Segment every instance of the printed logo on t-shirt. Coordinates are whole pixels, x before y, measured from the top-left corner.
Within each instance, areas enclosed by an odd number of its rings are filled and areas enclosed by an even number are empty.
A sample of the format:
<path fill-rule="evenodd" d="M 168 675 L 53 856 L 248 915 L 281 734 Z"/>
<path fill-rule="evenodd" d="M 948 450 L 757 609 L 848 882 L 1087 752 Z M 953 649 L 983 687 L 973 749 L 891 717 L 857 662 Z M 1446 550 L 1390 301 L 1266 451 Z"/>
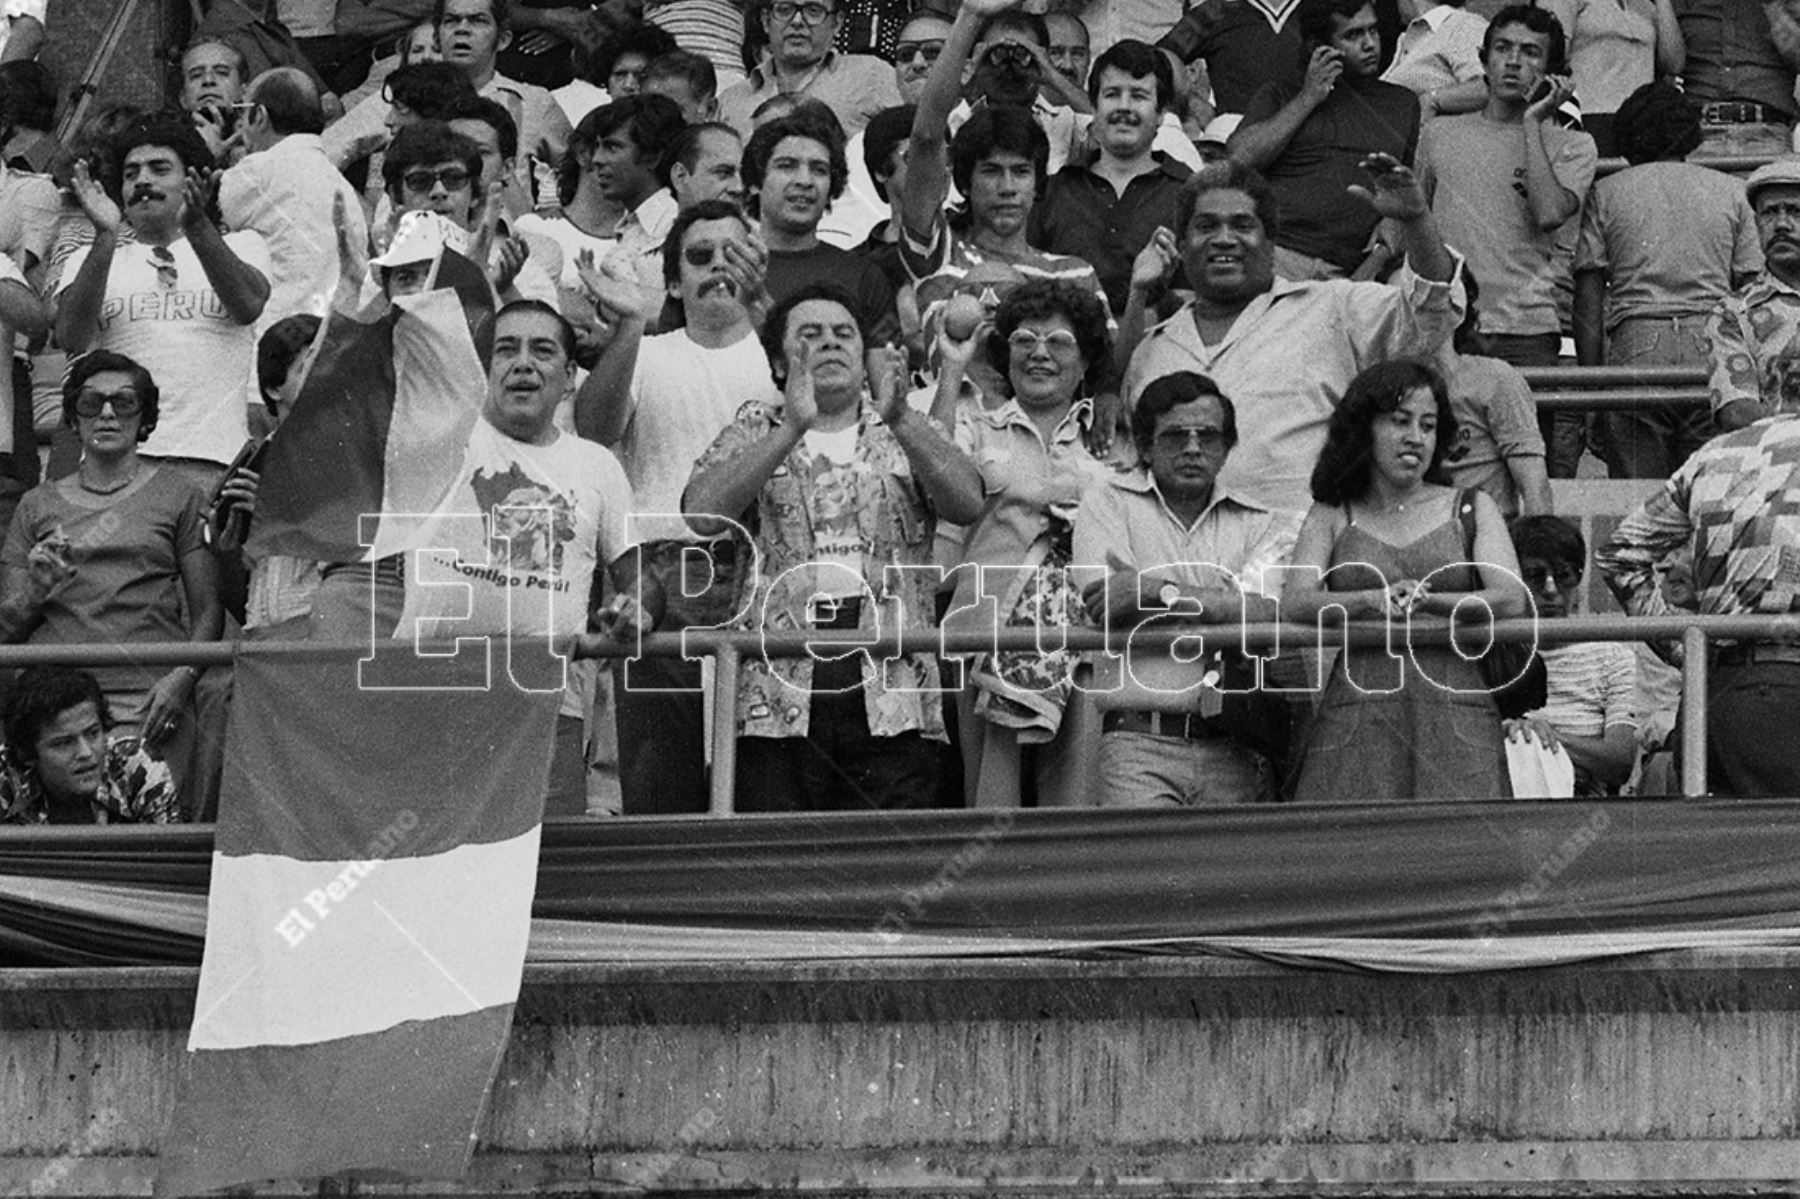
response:
<path fill-rule="evenodd" d="M 574 501 L 526 475 L 516 465 L 497 475 L 478 469 L 472 473 L 471 488 L 482 511 L 490 515 L 489 546 L 490 562 L 514 571 L 535 574 L 561 574 L 566 545 L 576 537 L 577 525 Z"/>
<path fill-rule="evenodd" d="M 214 320 L 228 320 L 228 314 L 218 295 L 211 290 L 153 290 L 133 293 L 127 296 L 107 298 L 103 304 L 100 320 L 101 329 L 107 329 L 122 313 L 131 322 Z"/>

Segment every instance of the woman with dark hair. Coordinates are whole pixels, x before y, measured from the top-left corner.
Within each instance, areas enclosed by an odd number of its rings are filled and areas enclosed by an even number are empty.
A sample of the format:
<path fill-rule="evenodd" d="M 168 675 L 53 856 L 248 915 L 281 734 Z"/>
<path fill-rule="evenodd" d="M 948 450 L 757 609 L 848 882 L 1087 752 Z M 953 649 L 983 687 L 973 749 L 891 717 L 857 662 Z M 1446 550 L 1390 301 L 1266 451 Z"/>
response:
<path fill-rule="evenodd" d="M 138 446 L 157 425 L 159 393 L 149 373 L 130 357 L 96 350 L 73 361 L 64 388 L 64 417 L 79 435 L 84 454 L 75 474 L 40 485 L 23 498 L 0 551 L 0 640 L 38 645 L 126 645 L 155 642 L 219 640 L 223 622 L 216 565 L 202 538 L 208 496 L 184 473 L 138 456 Z M 96 671 L 120 727 L 141 735 L 152 754 L 172 762 L 179 778 L 184 769 L 195 724 L 192 700 L 199 669 L 181 665 L 165 672 L 142 666 L 115 666 Z"/>
<path fill-rule="evenodd" d="M 1078 588 L 1069 571 L 1072 521 L 1085 487 L 1108 474 L 1110 467 L 1087 448 L 1096 390 L 1108 373 L 1110 345 L 1104 303 L 1088 288 L 1056 280 L 1032 280 L 1018 286 L 1001 302 L 984 346 L 992 368 L 1010 383 L 1012 397 L 990 407 L 964 409 L 957 422 L 957 443 L 975 462 L 983 482 L 984 510 L 967 531 L 947 631 L 991 631 L 996 611 L 1002 626 L 1055 630 L 1087 621 Z M 1098 727 L 1085 695 L 1070 688 L 1077 655 L 1055 651 L 984 654 L 970 659 L 968 683 L 957 702 L 969 806 L 1016 807 L 1033 794 L 1039 807 L 1091 802 Z M 939 341 L 953 390 L 980 340 L 979 333 L 955 342 L 946 333 Z"/>
<path fill-rule="evenodd" d="M 63 667 L 35 666 L 22 671 L 8 694 L 4 710 L 5 747 L 0 748 L 0 824 L 171 823 L 180 819 L 176 792 L 167 767 L 144 752 L 138 737 L 111 737 L 113 723 L 104 693 L 93 674 Z"/>
<path fill-rule="evenodd" d="M 1302 526 L 1284 593 L 1284 612 L 1305 623 L 1336 606 L 1351 620 L 1386 620 L 1391 633 L 1386 645 L 1351 646 L 1342 651 L 1303 745 L 1295 798 L 1303 802 L 1347 802 L 1419 798 L 1501 798 L 1508 795 L 1501 720 L 1475 660 L 1450 647 L 1412 643 L 1411 631 L 1484 612 L 1502 619 L 1524 615 L 1527 603 L 1514 551 L 1498 509 L 1486 494 L 1444 486 L 1444 457 L 1455 440 L 1455 423 L 1443 379 L 1423 363 L 1401 360 L 1370 367 L 1353 380 L 1332 419 L 1310 483 L 1315 502 Z"/>

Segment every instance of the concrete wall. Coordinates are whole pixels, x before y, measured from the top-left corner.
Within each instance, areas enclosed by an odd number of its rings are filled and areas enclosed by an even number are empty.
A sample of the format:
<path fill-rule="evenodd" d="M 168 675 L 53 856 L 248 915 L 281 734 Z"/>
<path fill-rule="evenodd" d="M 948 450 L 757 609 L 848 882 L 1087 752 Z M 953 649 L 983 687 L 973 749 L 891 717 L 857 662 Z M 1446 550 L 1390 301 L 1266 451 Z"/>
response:
<path fill-rule="evenodd" d="M 1800 1034 L 1794 954 L 1679 955 L 1558 969 L 1458 976 L 1368 976 L 1219 961 L 927 963 L 874 967 L 536 967 L 530 972 L 469 1191 L 635 1189 L 938 1193 L 998 1186 L 1031 1194 L 1070 1190 L 1228 1192 L 1430 1192 L 1452 1187 L 1567 1194 L 1596 1182 L 1641 1193 L 1781 1187 L 1800 1177 Z M 0 1193 L 146 1194 L 191 1012 L 191 970 L 0 973 Z"/>

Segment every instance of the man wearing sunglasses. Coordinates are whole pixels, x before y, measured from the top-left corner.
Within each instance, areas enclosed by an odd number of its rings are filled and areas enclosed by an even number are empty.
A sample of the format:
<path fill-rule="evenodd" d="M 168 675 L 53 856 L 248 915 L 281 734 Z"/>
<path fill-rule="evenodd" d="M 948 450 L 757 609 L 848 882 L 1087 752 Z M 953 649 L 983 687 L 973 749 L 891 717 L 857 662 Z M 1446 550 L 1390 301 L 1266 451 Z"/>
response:
<path fill-rule="evenodd" d="M 60 279 L 57 340 L 72 355 L 100 348 L 128 355 L 156 377 L 162 396 L 161 418 L 140 452 L 146 457 L 183 464 L 203 493 L 209 493 L 249 436 L 247 409 L 260 402 L 254 377 L 255 327 L 270 297 L 271 258 L 261 235 L 248 229 L 222 234 L 211 213 L 214 159 L 186 117 L 156 113 L 136 121 L 118 138 L 109 178 L 94 180 L 83 163 L 74 169 L 73 191 L 97 231 L 94 242 L 73 252 Z M 120 240 L 126 226 L 133 240 Z"/>
<path fill-rule="evenodd" d="M 842 23 L 840 0 L 774 0 L 761 6 L 762 24 L 768 38 L 768 54 L 744 79 L 719 95 L 719 117 L 748 137 L 752 130 L 752 115 L 763 102 L 779 94 L 803 94 L 827 104 L 839 118 L 846 136 L 855 135 L 876 112 L 899 103 L 892 65 L 872 55 L 843 54 L 831 48 Z"/>
<path fill-rule="evenodd" d="M 739 547 L 730 537 L 701 537 L 681 518 L 681 494 L 694 464 L 746 403 L 777 402 L 752 312 L 766 309 L 765 259 L 753 227 L 735 204 L 714 198 L 686 210 L 677 217 L 661 253 L 663 292 L 681 307 L 681 328 L 646 337 L 642 302 L 606 286 L 598 300 L 616 332 L 576 398 L 575 419 L 578 433 L 615 449 L 632 487 L 635 504 L 633 535 L 641 539 L 645 573 L 659 581 L 667 602 L 660 631 L 720 627 L 734 615 Z M 623 812 L 628 815 L 705 812 L 707 799 L 700 662 L 649 656 L 620 666 L 615 676 Z"/>
<path fill-rule="evenodd" d="M 1074 522 L 1074 562 L 1106 568 L 1106 576 L 1085 588 L 1084 600 L 1094 621 L 1119 629 L 1195 626 L 1199 637 L 1159 650 L 1128 646 L 1129 662 L 1115 655 L 1096 656 L 1094 690 L 1101 716 L 1100 803 L 1106 806 L 1198 806 L 1271 801 L 1280 746 L 1249 739 L 1247 732 L 1273 733 L 1286 724 L 1280 697 L 1248 713 L 1258 694 L 1221 693 L 1220 683 L 1237 690 L 1256 680 L 1254 664 L 1237 651 L 1238 623 L 1278 620 L 1278 567 L 1291 556 L 1300 524 L 1298 513 L 1277 513 L 1218 484 L 1218 475 L 1237 440 L 1236 410 L 1209 377 L 1183 370 L 1150 382 L 1132 416 L 1132 430 L 1143 465 L 1088 491 Z"/>

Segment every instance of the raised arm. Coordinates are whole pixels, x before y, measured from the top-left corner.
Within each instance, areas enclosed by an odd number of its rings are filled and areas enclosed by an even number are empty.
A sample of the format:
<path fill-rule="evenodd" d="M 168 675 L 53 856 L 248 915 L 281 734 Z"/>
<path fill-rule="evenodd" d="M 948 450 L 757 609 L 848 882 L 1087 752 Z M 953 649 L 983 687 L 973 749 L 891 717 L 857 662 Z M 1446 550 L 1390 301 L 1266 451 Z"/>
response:
<path fill-rule="evenodd" d="M 1522 129 L 1525 148 L 1525 183 L 1527 203 L 1533 220 L 1539 229 L 1548 232 L 1558 228 L 1579 210 L 1581 197 L 1563 186 L 1553 170 L 1545 139 L 1546 124 L 1572 93 L 1572 84 L 1565 76 L 1548 76 L 1546 93 L 1526 107 Z"/>
<path fill-rule="evenodd" d="M 269 282 L 262 272 L 242 260 L 229 246 L 207 212 L 207 204 L 216 181 L 216 173 L 188 170 L 182 218 L 183 228 L 209 282 L 233 322 L 240 325 L 252 325 L 261 316 L 270 292 Z"/>
<path fill-rule="evenodd" d="M 1014 6 L 1018 0 L 968 0 L 958 12 L 942 50 L 931 69 L 917 105 L 907 151 L 907 185 L 900 198 L 900 214 L 904 228 L 921 241 L 928 237 L 941 216 L 949 184 L 947 160 L 947 123 L 960 98 L 963 76 L 973 49 L 989 16 Z"/>
<path fill-rule="evenodd" d="M 72 188 L 77 200 L 95 228 L 95 237 L 72 281 L 61 293 L 56 320 L 56 333 L 59 344 L 72 355 L 88 351 L 98 334 L 107 281 L 116 247 L 122 217 L 118 205 L 90 175 L 85 160 L 76 163 L 73 169 Z"/>
<path fill-rule="evenodd" d="M 1259 105 L 1254 99 L 1245 119 L 1230 136 L 1228 147 L 1231 157 L 1256 170 L 1261 170 L 1280 157 L 1303 122 L 1329 97 L 1343 70 L 1342 54 L 1334 48 L 1322 45 L 1313 49 L 1300 90 L 1270 116 L 1251 122 Z"/>

